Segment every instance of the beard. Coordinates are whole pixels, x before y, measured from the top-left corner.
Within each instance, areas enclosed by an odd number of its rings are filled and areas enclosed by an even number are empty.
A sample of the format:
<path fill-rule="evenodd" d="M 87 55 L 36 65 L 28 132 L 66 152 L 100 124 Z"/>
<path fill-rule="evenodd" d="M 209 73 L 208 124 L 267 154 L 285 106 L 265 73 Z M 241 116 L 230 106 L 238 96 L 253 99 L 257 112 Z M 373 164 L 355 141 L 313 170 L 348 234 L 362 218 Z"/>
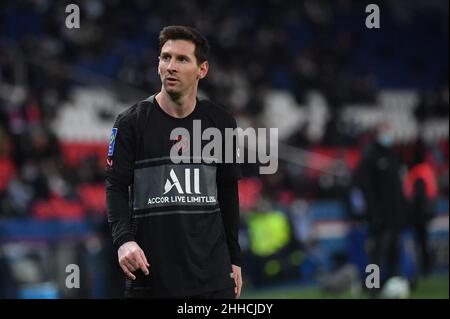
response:
<path fill-rule="evenodd" d="M 165 90 L 168 94 L 173 100 L 176 100 L 180 98 L 182 94 L 182 89 L 180 86 L 181 82 L 179 80 L 176 85 L 169 85 L 167 80 L 163 80 L 163 85 Z"/>
<path fill-rule="evenodd" d="M 182 95 L 180 90 L 175 89 L 170 87 L 164 86 L 165 89 L 167 93 L 171 98 L 173 100 L 178 100 L 181 96 Z"/>

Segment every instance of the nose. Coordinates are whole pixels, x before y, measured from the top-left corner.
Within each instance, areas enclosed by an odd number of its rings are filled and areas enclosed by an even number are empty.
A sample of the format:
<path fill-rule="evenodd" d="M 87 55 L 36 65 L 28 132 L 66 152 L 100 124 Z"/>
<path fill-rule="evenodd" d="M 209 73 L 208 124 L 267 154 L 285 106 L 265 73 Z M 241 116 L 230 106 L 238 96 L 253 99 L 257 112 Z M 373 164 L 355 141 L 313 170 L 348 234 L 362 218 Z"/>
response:
<path fill-rule="evenodd" d="M 175 72 L 176 72 L 176 68 L 175 65 L 176 65 L 175 61 L 176 63 L 175 59 L 170 59 L 169 64 L 168 63 L 167 69 L 170 73 Z"/>

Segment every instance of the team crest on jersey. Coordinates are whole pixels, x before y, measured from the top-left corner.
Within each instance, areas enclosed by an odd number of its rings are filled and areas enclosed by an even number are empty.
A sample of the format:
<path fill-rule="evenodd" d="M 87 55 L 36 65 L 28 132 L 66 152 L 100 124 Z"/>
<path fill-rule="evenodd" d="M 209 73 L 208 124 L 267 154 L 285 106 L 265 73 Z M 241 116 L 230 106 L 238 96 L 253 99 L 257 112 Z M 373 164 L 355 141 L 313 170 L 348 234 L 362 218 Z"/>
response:
<path fill-rule="evenodd" d="M 116 143 L 117 128 L 113 128 L 111 133 L 109 142 L 108 155 L 109 157 L 113 155 L 114 151 L 115 141 Z"/>

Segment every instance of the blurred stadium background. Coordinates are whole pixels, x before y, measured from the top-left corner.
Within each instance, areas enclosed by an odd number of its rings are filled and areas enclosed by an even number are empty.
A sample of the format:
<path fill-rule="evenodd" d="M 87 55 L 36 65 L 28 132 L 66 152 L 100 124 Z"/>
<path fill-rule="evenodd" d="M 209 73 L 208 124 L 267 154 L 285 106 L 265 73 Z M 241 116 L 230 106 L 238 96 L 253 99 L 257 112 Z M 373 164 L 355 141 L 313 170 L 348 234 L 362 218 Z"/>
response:
<path fill-rule="evenodd" d="M 412 166 L 418 138 L 425 140 L 425 160 L 437 176 L 437 192 L 432 201 L 433 215 L 427 229 L 432 266 L 427 274 L 420 273 L 417 244 L 410 224 L 405 223 L 401 236 L 400 274 L 411 283 L 412 298 L 448 298 L 448 138 L 449 134 L 448 39 L 448 1 L 375 1 L 381 8 L 381 29 L 366 29 L 365 3 L 358 1 L 294 1 L 272 0 L 250 1 L 199 0 L 195 1 L 95 0 L 76 1 L 21 0 L 0 2 L 0 298 L 109 298 L 122 296 L 122 282 L 105 217 L 105 191 L 103 185 L 103 170 L 109 134 L 115 116 L 125 108 L 159 90 L 160 84 L 157 74 L 158 34 L 163 25 L 184 24 L 195 26 L 206 35 L 211 44 L 211 69 L 207 79 L 200 84 L 201 93 L 227 107 L 236 117 L 240 127 L 278 127 L 280 139 L 279 168 L 277 174 L 258 176 L 256 165 L 245 165 L 239 191 L 241 206 L 241 240 L 245 286 L 243 298 L 366 298 L 368 293 L 362 288 L 366 276 L 368 232 L 364 204 L 352 179 L 364 148 L 374 137 L 374 128 L 380 123 L 389 123 L 395 133 L 395 151 L 402 162 L 405 177 Z M 77 2 L 81 11 L 81 29 L 66 29 L 65 6 Z M 79 264 L 81 273 L 81 289 L 66 289 L 67 264 Z"/>

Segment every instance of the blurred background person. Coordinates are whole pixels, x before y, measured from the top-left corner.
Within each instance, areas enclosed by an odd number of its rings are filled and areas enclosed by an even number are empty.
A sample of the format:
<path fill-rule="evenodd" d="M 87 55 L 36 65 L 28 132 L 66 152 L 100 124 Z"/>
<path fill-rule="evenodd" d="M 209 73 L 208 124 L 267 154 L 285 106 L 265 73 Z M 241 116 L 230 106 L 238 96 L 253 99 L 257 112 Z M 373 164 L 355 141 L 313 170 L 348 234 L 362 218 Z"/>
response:
<path fill-rule="evenodd" d="M 414 146 L 413 160 L 404 181 L 403 185 L 405 194 L 408 201 L 408 224 L 412 226 L 415 237 L 420 270 L 421 275 L 429 275 L 432 263 L 428 237 L 428 228 L 434 215 L 435 203 L 437 195 L 437 180 L 432 166 L 426 159 L 426 146 L 423 140 L 419 138 L 416 142 Z"/>
<path fill-rule="evenodd" d="M 390 124 L 384 122 L 376 128 L 374 141 L 368 145 L 363 154 L 357 172 L 356 180 L 364 195 L 365 205 L 369 230 L 369 235 L 367 247 L 371 263 L 378 265 L 381 271 L 382 281 L 395 276 L 399 275 L 400 243 L 402 232 L 405 226 L 406 208 L 403 194 L 401 170 L 403 164 L 393 149 L 394 143 L 394 134 Z"/>

